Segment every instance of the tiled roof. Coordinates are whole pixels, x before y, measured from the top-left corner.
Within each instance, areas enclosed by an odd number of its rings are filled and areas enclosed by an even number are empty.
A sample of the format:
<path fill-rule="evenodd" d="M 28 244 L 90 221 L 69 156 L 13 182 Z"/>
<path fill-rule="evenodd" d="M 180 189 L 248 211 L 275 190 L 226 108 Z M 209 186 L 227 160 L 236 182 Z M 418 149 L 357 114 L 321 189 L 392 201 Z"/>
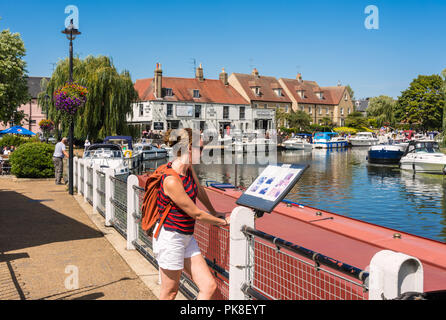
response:
<path fill-rule="evenodd" d="M 280 97 L 275 93 L 273 89 L 282 88 L 282 87 L 276 78 L 267 76 L 263 76 L 261 75 L 257 77 L 251 74 L 246 74 L 234 73 L 230 76 L 234 76 L 236 78 L 251 101 L 257 101 L 280 102 L 287 102 L 291 103 L 290 99 L 284 90 L 282 90 L 282 96 Z M 260 97 L 253 92 L 252 88 L 254 85 L 260 88 Z"/>
<path fill-rule="evenodd" d="M 311 104 L 330 105 L 338 105 L 343 97 L 346 88 L 345 86 L 325 87 L 320 87 L 316 82 L 312 81 L 300 81 L 296 79 L 287 79 L 281 78 L 280 80 L 287 88 L 290 91 L 293 98 L 297 103 Z M 323 94 L 323 99 L 320 99 L 316 93 L 321 91 Z M 304 90 L 304 97 L 301 97 L 298 93 L 299 90 Z"/>
<path fill-rule="evenodd" d="M 166 77 L 162 77 L 163 96 L 161 100 L 165 101 L 180 102 L 209 103 L 236 104 L 250 104 L 230 85 L 225 86 L 220 80 L 208 79 L 204 79 L 204 81 L 200 81 L 194 78 L 186 78 Z M 138 93 L 141 101 L 146 101 L 157 100 L 154 94 L 154 82 L 152 78 L 150 79 L 144 79 L 136 80 L 134 88 Z M 193 90 L 199 90 L 199 98 L 194 98 Z M 172 96 L 166 96 L 167 88 L 172 89 Z"/>

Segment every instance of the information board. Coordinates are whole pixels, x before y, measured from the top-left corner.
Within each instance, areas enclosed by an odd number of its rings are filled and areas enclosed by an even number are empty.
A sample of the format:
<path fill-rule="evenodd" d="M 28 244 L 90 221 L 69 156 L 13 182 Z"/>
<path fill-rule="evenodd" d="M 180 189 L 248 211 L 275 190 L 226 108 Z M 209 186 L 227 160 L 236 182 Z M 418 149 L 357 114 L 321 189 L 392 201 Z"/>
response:
<path fill-rule="evenodd" d="M 273 165 L 269 165 L 256 179 L 236 202 L 239 205 L 244 206 L 263 212 L 270 213 L 286 196 L 301 177 L 305 170 L 309 167 L 308 165 L 286 164 L 277 164 Z"/>

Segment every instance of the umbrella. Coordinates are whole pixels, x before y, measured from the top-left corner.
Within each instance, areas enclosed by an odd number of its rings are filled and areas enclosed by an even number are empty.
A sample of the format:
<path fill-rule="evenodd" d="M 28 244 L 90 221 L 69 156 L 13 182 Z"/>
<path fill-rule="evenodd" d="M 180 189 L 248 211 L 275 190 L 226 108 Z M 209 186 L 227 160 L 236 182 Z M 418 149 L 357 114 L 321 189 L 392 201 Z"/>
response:
<path fill-rule="evenodd" d="M 12 127 L 2 131 L 0 131 L 0 134 L 15 134 L 31 136 L 37 135 L 36 134 L 20 126 L 15 126 L 13 127 Z"/>

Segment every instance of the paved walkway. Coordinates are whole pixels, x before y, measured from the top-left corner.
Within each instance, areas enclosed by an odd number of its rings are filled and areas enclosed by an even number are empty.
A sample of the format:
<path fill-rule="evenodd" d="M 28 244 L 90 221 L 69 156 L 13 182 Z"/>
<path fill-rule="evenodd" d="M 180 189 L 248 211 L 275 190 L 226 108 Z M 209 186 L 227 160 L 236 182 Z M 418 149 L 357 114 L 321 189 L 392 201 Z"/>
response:
<path fill-rule="evenodd" d="M 111 228 L 102 227 L 97 214 L 90 214 L 85 210 L 83 200 L 78 196 L 69 196 L 65 186 L 56 186 L 52 180 L 31 181 L 0 177 L 0 300 L 9 299 L 47 299 L 51 300 L 62 299 L 152 300 L 157 299 L 156 285 L 149 286 L 158 277 L 156 269 L 141 261 L 138 252 L 125 250 L 125 240 Z M 150 281 L 144 281 L 146 276 Z"/>

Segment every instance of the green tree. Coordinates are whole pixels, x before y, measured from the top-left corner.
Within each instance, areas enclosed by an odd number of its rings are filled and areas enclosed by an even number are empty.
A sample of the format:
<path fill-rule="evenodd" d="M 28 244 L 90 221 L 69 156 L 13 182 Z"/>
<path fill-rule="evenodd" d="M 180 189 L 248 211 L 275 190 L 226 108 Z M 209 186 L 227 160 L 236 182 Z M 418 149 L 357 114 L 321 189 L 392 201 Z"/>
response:
<path fill-rule="evenodd" d="M 74 82 L 86 87 L 89 91 L 86 105 L 78 111 L 75 117 L 75 139 L 82 140 L 88 138 L 94 141 L 101 140 L 110 135 L 125 135 L 133 133 L 131 129 L 126 123 L 127 115 L 132 114 L 132 104 L 137 101 L 138 96 L 128 71 L 118 72 L 109 57 L 101 56 L 95 57 L 89 56 L 83 60 L 75 58 L 73 62 L 73 76 Z M 69 59 L 59 61 L 57 67 L 47 85 L 46 91 L 39 94 L 39 105 L 45 105 L 44 97 L 47 93 L 51 98 L 49 105 L 49 118 L 55 121 L 56 133 L 59 137 L 68 135 L 69 125 L 68 117 L 54 107 L 53 93 L 69 80 Z"/>
<path fill-rule="evenodd" d="M 369 101 L 369 106 L 367 109 L 367 116 L 372 117 L 376 120 L 377 125 L 380 127 L 384 125 L 389 125 L 393 126 L 395 123 L 395 111 L 396 101 L 392 97 L 381 95 L 382 96 L 371 98 Z"/>
<path fill-rule="evenodd" d="M 409 88 L 402 92 L 402 94 L 399 98 L 395 110 L 395 116 L 398 122 L 405 122 L 409 124 L 417 124 L 426 130 L 434 130 L 442 128 L 442 121 L 445 101 L 444 94 L 444 80 L 438 75 L 427 76 L 421 75 L 418 78 L 413 80 Z"/>
<path fill-rule="evenodd" d="M 349 84 L 348 86 L 347 84 L 346 89 L 348 92 L 350 96 L 351 100 L 355 100 L 354 91 Z"/>
<path fill-rule="evenodd" d="M 363 116 L 361 112 L 357 111 L 355 111 L 348 115 L 346 119 L 345 120 L 345 126 L 348 127 L 359 129 L 368 125 L 368 123 L 367 119 Z"/>
<path fill-rule="evenodd" d="M 17 110 L 21 105 L 29 101 L 29 97 L 26 77 L 26 63 L 23 59 L 26 52 L 24 44 L 19 33 L 11 34 L 10 30 L 3 30 L 0 34 L 0 122 L 6 124 L 11 121 L 15 124 L 19 124 L 25 117 L 24 112 Z"/>
<path fill-rule="evenodd" d="M 293 111 L 285 115 L 290 128 L 296 128 L 300 130 L 304 130 L 308 128 L 310 125 L 311 119 L 309 115 L 303 111 L 299 110 L 297 111 Z"/>

